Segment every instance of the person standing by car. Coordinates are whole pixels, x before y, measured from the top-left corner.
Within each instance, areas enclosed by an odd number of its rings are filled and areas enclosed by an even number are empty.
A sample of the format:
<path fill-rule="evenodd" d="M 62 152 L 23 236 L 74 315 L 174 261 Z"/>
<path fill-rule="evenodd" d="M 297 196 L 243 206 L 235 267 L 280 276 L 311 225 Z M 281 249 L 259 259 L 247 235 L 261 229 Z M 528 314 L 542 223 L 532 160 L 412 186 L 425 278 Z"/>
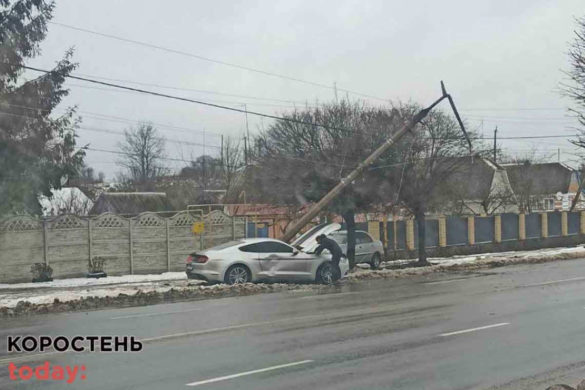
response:
<path fill-rule="evenodd" d="M 319 255 L 326 249 L 331 253 L 332 257 L 331 262 L 333 266 L 332 279 L 334 283 L 341 278 L 341 271 L 339 265 L 340 260 L 343 254 L 341 249 L 337 242 L 332 239 L 328 238 L 323 234 L 322 234 L 318 236 L 317 235 L 316 240 L 319 245 L 315 250 L 315 254 Z"/>

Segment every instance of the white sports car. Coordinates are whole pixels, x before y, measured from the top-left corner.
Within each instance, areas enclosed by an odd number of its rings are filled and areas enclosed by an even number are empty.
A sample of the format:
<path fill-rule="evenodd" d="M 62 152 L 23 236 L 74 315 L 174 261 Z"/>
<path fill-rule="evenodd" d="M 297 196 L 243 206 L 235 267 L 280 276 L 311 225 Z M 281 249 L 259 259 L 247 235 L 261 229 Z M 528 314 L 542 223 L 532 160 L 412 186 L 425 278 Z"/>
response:
<path fill-rule="evenodd" d="M 314 241 L 317 235 L 326 234 L 328 229 L 323 230 L 313 228 L 289 245 L 279 240 L 267 238 L 242 239 L 225 243 L 199 252 L 193 253 L 187 258 L 186 273 L 189 278 L 204 280 L 210 282 L 224 282 L 230 284 L 252 282 L 267 280 L 274 281 L 315 281 L 325 283 L 332 283 L 332 266 L 330 262 L 331 255 L 325 251 L 319 256 L 296 249 L 293 245 L 300 240 L 314 249 Z M 347 259 L 342 258 L 340 262 L 341 275 L 345 276 L 350 268 Z"/>

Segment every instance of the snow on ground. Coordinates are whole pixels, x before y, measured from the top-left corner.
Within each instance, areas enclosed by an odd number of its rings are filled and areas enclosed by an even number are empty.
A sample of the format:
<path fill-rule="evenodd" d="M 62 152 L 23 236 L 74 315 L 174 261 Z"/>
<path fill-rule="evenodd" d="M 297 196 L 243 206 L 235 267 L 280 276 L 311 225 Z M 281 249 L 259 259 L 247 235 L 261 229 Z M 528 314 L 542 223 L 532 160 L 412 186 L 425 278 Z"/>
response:
<path fill-rule="evenodd" d="M 4 290 L 21 289 L 50 288 L 59 288 L 86 287 L 106 285 L 129 284 L 145 283 L 178 280 L 187 280 L 185 272 L 166 272 L 168 273 L 157 274 L 135 275 L 111 276 L 104 278 L 97 279 L 89 278 L 81 278 L 57 279 L 51 282 L 37 283 L 0 284 L 0 291 Z"/>
<path fill-rule="evenodd" d="M 135 295 L 138 291 L 147 292 L 156 291 L 162 293 L 168 291 L 172 288 L 197 288 L 210 289 L 221 288 L 221 284 L 205 287 L 197 286 L 202 282 L 189 281 L 184 272 L 169 272 L 160 274 L 114 276 L 98 279 L 79 278 L 67 279 L 57 279 L 52 282 L 36 283 L 0 284 L 0 307 L 14 308 L 19 301 L 27 301 L 34 304 L 41 304 L 52 303 L 55 299 L 65 302 L 87 297 L 97 297 L 116 296 L 120 294 Z M 549 259 L 564 255 L 568 255 L 572 257 L 585 256 L 585 247 L 580 246 L 567 248 L 552 248 L 529 251 L 521 251 L 479 254 L 475 255 L 457 256 L 446 258 L 428 258 L 434 265 L 445 266 L 480 263 L 492 261 L 508 261 L 512 262 L 524 259 Z M 385 263 L 386 267 L 409 263 L 414 260 L 399 260 Z M 348 279 L 360 279 L 359 275 L 365 275 L 369 273 L 369 269 L 360 269 L 354 277 Z M 413 274 L 414 271 L 407 269 L 396 271 L 386 269 L 378 272 L 392 272 Z M 424 267 L 416 270 L 422 271 L 433 267 Z M 359 268 L 370 268 L 367 265 Z"/>

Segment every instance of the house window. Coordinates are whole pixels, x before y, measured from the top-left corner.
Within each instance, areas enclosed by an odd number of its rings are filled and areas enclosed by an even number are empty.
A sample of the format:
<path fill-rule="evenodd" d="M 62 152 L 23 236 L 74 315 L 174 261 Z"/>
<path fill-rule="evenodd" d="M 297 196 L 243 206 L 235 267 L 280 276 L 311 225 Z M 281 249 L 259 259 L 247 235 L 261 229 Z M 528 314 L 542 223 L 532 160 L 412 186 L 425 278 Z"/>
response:
<path fill-rule="evenodd" d="M 543 200 L 543 210 L 554 210 L 554 199 L 552 198 L 547 198 Z"/>

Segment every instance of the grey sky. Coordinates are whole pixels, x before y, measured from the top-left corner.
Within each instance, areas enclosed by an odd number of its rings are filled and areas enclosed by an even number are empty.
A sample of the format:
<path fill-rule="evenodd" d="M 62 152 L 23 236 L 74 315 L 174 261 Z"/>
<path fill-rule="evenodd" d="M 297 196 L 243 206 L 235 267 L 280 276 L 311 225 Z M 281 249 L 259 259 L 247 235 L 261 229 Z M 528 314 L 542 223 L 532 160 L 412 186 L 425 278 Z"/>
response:
<path fill-rule="evenodd" d="M 443 79 L 470 124 L 490 135 L 497 124 L 500 136 L 572 134 L 575 123 L 565 112 L 569 101 L 559 96 L 558 85 L 563 79 L 562 69 L 567 69 L 567 51 L 574 29 L 573 17 L 585 15 L 583 0 L 445 1 L 217 1 L 174 0 L 165 2 L 146 0 L 58 0 L 54 21 L 306 80 L 356 91 L 386 99 L 429 103 L 440 94 L 439 81 Z M 75 60 L 81 64 L 76 74 L 267 98 L 263 100 L 143 86 L 147 89 L 235 106 L 247 103 L 248 109 L 275 114 L 293 106 L 281 100 L 313 103 L 335 99 L 333 90 L 280 79 L 76 31 L 50 24 L 48 37 L 42 46 L 43 54 L 30 64 L 49 68 L 71 46 L 75 47 Z M 245 127 L 244 115 L 135 93 L 113 91 L 71 80 L 71 93 L 64 105 L 78 105 L 83 121 L 83 127 L 117 132 L 127 128 L 130 123 L 96 119 L 91 113 L 159 123 L 194 130 L 190 131 L 158 127 L 169 140 L 205 143 L 207 153 L 217 153 L 218 134 L 240 138 Z M 534 146 L 555 161 L 557 148 L 562 148 L 562 160 L 574 164 L 574 148 L 564 139 L 503 142 L 511 153 L 524 153 Z M 121 137 L 114 134 L 80 129 L 79 144 L 90 143 L 93 148 L 115 150 Z M 87 163 L 111 178 L 118 169 L 115 155 L 89 151 Z M 203 147 L 169 142 L 167 148 L 170 157 L 187 158 L 201 154 Z M 262 124 L 262 120 L 249 116 L 250 130 L 254 131 Z M 385 104 L 379 100 L 365 99 L 375 104 Z"/>

